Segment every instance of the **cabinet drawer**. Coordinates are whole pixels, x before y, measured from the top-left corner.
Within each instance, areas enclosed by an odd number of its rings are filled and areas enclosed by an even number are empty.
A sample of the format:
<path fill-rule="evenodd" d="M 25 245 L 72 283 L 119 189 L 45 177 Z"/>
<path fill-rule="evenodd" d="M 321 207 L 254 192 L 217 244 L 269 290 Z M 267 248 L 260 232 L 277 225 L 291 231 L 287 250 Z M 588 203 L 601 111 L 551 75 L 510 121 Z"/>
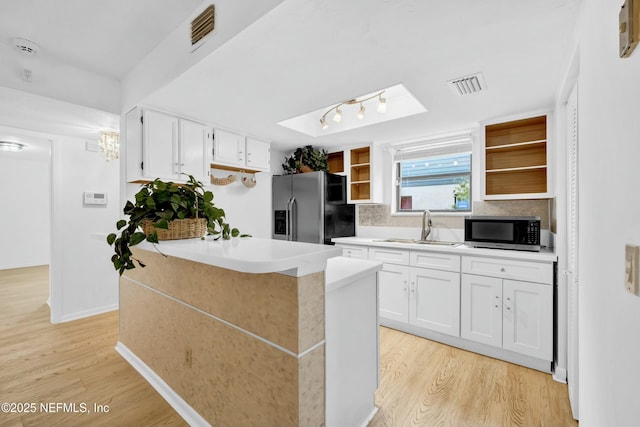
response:
<path fill-rule="evenodd" d="M 495 258 L 474 257 L 470 256 L 462 256 L 462 272 L 465 273 L 487 276 L 498 277 L 509 279 L 549 284 L 553 284 L 553 264 L 549 263 L 526 261 L 510 260 Z"/>
<path fill-rule="evenodd" d="M 410 266 L 422 267 L 440 270 L 456 272 L 460 271 L 460 257 L 459 255 L 422 251 L 410 251 Z"/>
<path fill-rule="evenodd" d="M 367 246 L 347 245 L 340 244 L 335 246 L 341 247 L 343 252 L 343 256 L 346 257 L 353 258 L 368 259 L 368 255 L 369 249 Z"/>
<path fill-rule="evenodd" d="M 394 249 L 378 247 L 369 247 L 369 259 L 383 262 L 387 263 L 409 265 L 409 260 L 410 258 L 408 250 Z"/>

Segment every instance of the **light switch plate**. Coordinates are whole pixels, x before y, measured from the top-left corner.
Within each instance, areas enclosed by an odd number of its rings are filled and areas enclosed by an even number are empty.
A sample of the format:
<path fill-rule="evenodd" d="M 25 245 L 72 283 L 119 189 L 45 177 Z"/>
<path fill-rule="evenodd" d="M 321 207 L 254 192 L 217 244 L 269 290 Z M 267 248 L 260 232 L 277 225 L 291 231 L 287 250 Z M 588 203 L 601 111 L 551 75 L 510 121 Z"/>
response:
<path fill-rule="evenodd" d="M 640 289 L 638 281 L 639 280 L 640 256 L 640 248 L 639 246 L 627 244 L 625 247 L 625 288 L 631 293 L 640 297 Z"/>

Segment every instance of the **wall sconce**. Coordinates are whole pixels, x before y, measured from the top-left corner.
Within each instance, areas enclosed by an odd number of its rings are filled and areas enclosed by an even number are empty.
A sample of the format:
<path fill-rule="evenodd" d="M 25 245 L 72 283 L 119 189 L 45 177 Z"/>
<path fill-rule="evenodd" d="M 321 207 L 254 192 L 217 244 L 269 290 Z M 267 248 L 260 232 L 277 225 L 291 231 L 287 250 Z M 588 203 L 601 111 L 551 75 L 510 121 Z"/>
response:
<path fill-rule="evenodd" d="M 324 113 L 320 119 L 320 123 L 323 130 L 329 127 L 326 118 L 328 114 L 334 111 L 333 119 L 336 123 L 340 123 L 342 116 L 342 110 L 339 108 L 344 105 L 352 105 L 359 104 L 360 106 L 359 110 L 356 116 L 360 121 L 364 119 L 365 111 L 364 102 L 377 98 L 378 98 L 378 102 L 377 111 L 380 113 L 386 113 L 386 99 L 382 96 L 385 92 L 384 90 L 376 94 L 362 99 L 353 99 L 341 102 Z"/>
<path fill-rule="evenodd" d="M 118 132 L 105 131 L 101 131 L 100 134 L 99 146 L 107 158 L 107 161 L 112 160 L 118 159 L 119 157 L 120 136 Z"/>

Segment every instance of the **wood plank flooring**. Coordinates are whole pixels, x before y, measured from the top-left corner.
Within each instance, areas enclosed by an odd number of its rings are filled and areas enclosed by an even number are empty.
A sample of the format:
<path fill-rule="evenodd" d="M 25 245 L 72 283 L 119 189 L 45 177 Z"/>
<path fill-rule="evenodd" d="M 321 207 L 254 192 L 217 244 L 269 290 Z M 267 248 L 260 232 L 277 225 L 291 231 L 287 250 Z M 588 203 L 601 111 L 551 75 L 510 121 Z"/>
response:
<path fill-rule="evenodd" d="M 48 295 L 48 267 L 0 270 L 0 401 L 18 404 L 35 403 L 35 413 L 7 413 L 0 411 L 0 426 L 187 426 L 185 422 L 143 378 L 114 350 L 117 340 L 118 321 L 117 311 L 58 325 L 49 323 L 49 308 L 46 302 Z M 49 404 L 64 403 L 77 405 L 66 409 L 49 406 L 54 412 L 41 411 L 40 403 Z M 109 413 L 94 412 L 94 404 L 109 408 Z M 82 402 L 91 413 L 73 413 L 68 410 L 83 411 Z"/>
<path fill-rule="evenodd" d="M 155 391 L 114 349 L 117 339 L 117 311 L 60 325 L 51 325 L 46 301 L 48 294 L 48 271 L 47 266 L 0 271 L 0 402 L 27 403 L 86 403 L 91 414 L 61 412 L 55 413 L 0 413 L 0 426 L 183 426 L 187 425 Z M 376 403 L 381 408 L 369 427 L 440 426 L 577 426 L 571 416 L 566 385 L 554 382 L 550 375 L 461 350 L 386 328 L 381 328 L 381 384 L 376 396 Z M 93 413 L 93 403 L 109 406 L 109 413 Z"/>
<path fill-rule="evenodd" d="M 380 409 L 368 427 L 397 426 L 494 426 L 554 426 L 577 426 L 577 422 L 572 418 L 568 398 L 567 385 L 553 381 L 551 375 L 459 349 L 387 328 L 382 327 L 380 332 L 381 350 L 380 356 L 381 372 L 381 383 L 376 395 L 376 404 Z"/>

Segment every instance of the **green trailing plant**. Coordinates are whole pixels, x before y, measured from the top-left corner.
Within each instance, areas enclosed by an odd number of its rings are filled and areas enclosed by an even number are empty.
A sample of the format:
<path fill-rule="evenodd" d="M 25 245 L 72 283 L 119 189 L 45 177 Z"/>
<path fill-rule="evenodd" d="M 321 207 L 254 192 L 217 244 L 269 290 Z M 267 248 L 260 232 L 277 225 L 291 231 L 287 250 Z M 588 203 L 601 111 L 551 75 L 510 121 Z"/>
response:
<path fill-rule="evenodd" d="M 291 174 L 300 173 L 305 165 L 313 171 L 328 171 L 328 154 L 326 150 L 314 148 L 313 146 L 308 145 L 296 149 L 291 155 L 286 157 L 282 167 L 285 174 Z"/>
<path fill-rule="evenodd" d="M 151 243 L 158 243 L 158 236 L 155 230 L 149 234 L 145 234 L 140 227 L 144 221 L 150 220 L 156 229 L 168 229 L 170 221 L 175 219 L 198 218 L 205 218 L 207 222 L 207 233 L 215 236 L 215 240 L 236 237 L 249 237 L 249 235 L 241 234 L 238 229 L 230 227 L 225 218 L 225 213 L 223 209 L 215 207 L 213 203 L 213 193 L 204 189 L 203 184 L 190 175 L 188 181 L 184 184 L 177 184 L 173 182 L 166 182 L 158 179 L 143 185 L 135 195 L 135 203 L 127 201 L 122 212 L 129 217 L 128 221 L 122 218 L 115 224 L 120 234 L 112 233 L 107 236 L 107 243 L 113 246 L 115 253 L 111 259 L 115 269 L 122 275 L 125 270 L 132 269 L 137 265 L 144 267 L 143 263 L 133 257 L 130 247 L 138 244 L 146 240 Z"/>

